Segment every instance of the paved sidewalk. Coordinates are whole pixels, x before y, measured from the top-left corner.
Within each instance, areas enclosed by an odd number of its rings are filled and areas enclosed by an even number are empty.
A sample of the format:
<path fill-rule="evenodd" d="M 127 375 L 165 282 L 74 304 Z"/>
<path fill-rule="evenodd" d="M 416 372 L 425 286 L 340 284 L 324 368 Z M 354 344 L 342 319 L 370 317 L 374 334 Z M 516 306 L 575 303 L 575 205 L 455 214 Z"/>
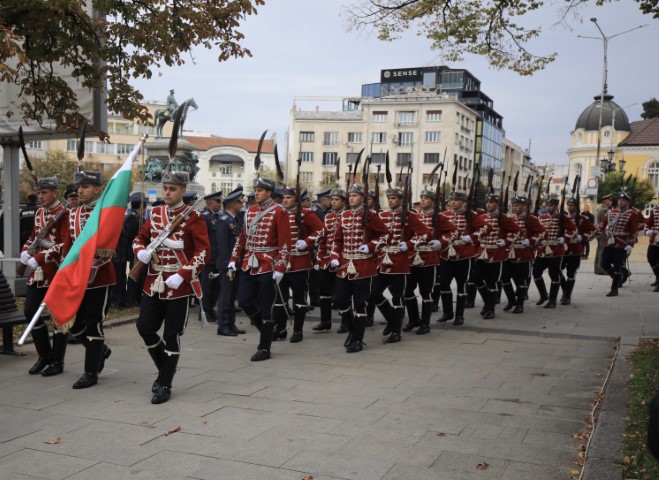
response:
<path fill-rule="evenodd" d="M 659 335 L 659 297 L 651 292 L 649 269 L 642 262 L 633 265 L 634 277 L 616 299 L 605 298 L 610 279 L 591 274 L 592 265 L 583 265 L 572 305 L 551 311 L 533 305 L 537 294 L 533 288 L 525 316 L 498 312 L 494 321 L 481 321 L 477 308 L 468 312 L 465 327 L 438 326 L 434 315 L 431 335 L 405 334 L 401 344 L 383 345 L 380 326 L 367 329 L 365 351 L 349 356 L 342 347 L 344 336 L 331 333 L 311 334 L 318 308 L 309 318 L 302 343 L 274 342 L 271 361 L 251 363 L 258 335 L 243 316 L 238 320 L 249 333 L 235 338 L 215 336 L 215 325 L 202 331 L 194 311 L 182 342 L 182 355 L 170 402 L 162 405 L 150 405 L 150 387 L 157 373 L 133 325 L 123 325 L 105 330 L 113 352 L 96 387 L 75 392 L 70 386 L 82 373 L 83 348 L 70 345 L 64 374 L 47 378 L 26 375 L 36 356 L 31 345 L 24 346 L 25 358 L 0 358 L 0 479 L 254 479 L 299 480 L 310 474 L 315 479 L 447 479 L 568 479 L 581 442 L 571 436 L 585 430 L 594 392 L 603 384 L 617 337 Z M 164 433 L 179 425 L 181 430 L 165 437 Z"/>

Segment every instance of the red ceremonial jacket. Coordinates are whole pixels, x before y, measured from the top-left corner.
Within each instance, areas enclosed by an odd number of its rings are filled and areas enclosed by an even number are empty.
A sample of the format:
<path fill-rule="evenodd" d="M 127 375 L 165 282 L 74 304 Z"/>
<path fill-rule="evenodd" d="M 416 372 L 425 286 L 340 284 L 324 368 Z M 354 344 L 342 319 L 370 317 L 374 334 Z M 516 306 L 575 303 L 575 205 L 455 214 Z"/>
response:
<path fill-rule="evenodd" d="M 437 234 L 435 237 L 435 229 L 433 225 L 433 218 L 434 208 L 427 212 L 422 211 L 418 212 L 419 220 L 432 232 L 426 242 L 432 239 L 439 240 L 441 245 L 438 250 L 432 250 L 428 245 L 417 242 L 416 236 L 412 240 L 415 246 L 413 251 L 410 251 L 410 265 L 417 267 L 435 266 L 440 264 L 440 252 L 449 246 L 456 238 L 458 228 L 450 222 L 445 216 L 440 213 L 437 214 Z"/>
<path fill-rule="evenodd" d="M 337 271 L 337 276 L 353 280 L 371 277 L 377 275 L 376 264 L 374 259 L 380 246 L 386 244 L 390 233 L 376 212 L 368 209 L 365 231 L 362 225 L 363 217 L 363 210 L 360 206 L 357 210 L 349 209 L 342 212 L 339 216 L 335 234 L 330 253 L 330 258 L 338 260 L 339 264 Z M 359 253 L 358 248 L 364 244 L 368 246 L 369 254 Z"/>
<path fill-rule="evenodd" d="M 167 238 L 155 251 L 159 262 L 152 261 L 149 265 L 143 291 L 150 296 L 158 294 L 160 299 L 166 300 L 179 298 L 195 294 L 200 297 L 200 292 L 198 276 L 210 259 L 210 249 L 208 231 L 203 215 L 195 209 L 188 210 L 188 205 L 183 204 L 171 210 L 165 205 L 155 207 L 151 210 L 150 215 L 133 242 L 133 249 L 136 255 L 140 251 L 146 249 L 149 245 L 177 215 L 187 213 L 187 217 Z M 176 272 L 184 278 L 184 282 L 175 291 L 165 285 L 163 292 L 157 293 L 153 283 L 159 278 L 164 281 Z"/>
<path fill-rule="evenodd" d="M 578 227 L 576 223 L 576 214 L 571 214 L 569 215 L 575 224 L 575 230 L 582 238 L 582 240 L 578 242 L 574 240 L 575 234 L 573 237 L 567 244 L 567 255 L 582 255 L 585 250 L 585 243 L 590 241 L 597 233 L 597 227 L 584 215 L 580 213 Z"/>
<path fill-rule="evenodd" d="M 633 247 L 636 243 L 639 224 L 639 217 L 637 212 L 634 208 L 629 208 L 623 211 L 617 208 L 608 211 L 598 229 L 600 232 L 604 232 L 606 236 L 606 240 L 605 245 L 619 248 L 623 248 L 629 245 Z"/>
<path fill-rule="evenodd" d="M 290 229 L 288 216 L 281 205 L 275 203 L 271 198 L 262 203 L 250 206 L 245 213 L 245 219 L 242 230 L 235 244 L 230 261 L 236 262 L 240 261 L 242 270 L 253 275 L 267 273 L 275 270 L 285 274 L 287 268 L 290 251 Z"/>
<path fill-rule="evenodd" d="M 543 240 L 545 232 L 544 228 L 536 216 L 527 213 L 520 215 L 514 214 L 510 216 L 517 224 L 520 229 L 517 233 L 510 236 L 511 243 L 509 257 L 510 261 L 516 263 L 527 262 L 533 260 L 535 253 L 535 248 L 537 244 Z M 525 246 L 523 242 L 525 239 L 529 240 L 529 247 Z"/>
<path fill-rule="evenodd" d="M 417 244 L 419 245 L 424 244 L 432 238 L 432 231 L 420 220 L 418 214 L 408 211 L 406 220 L 405 231 L 402 230 L 402 207 L 397 209 L 378 212 L 379 217 L 390 232 L 387 242 L 378 253 L 377 261 L 376 261 L 379 272 L 383 274 L 410 274 L 410 265 L 408 252 L 413 250 Z M 401 251 L 398 245 L 404 242 L 407 246 L 407 251 Z"/>
<path fill-rule="evenodd" d="M 649 244 L 653 246 L 659 245 L 659 205 L 656 205 L 652 210 L 649 216 L 645 221 L 645 226 L 647 230 L 652 230 L 652 235 L 649 239 Z"/>
<path fill-rule="evenodd" d="M 456 227 L 455 238 L 449 245 L 449 247 L 441 252 L 441 260 L 451 260 L 455 261 L 475 257 L 477 250 L 478 233 L 485 232 L 487 227 L 484 214 L 481 214 L 474 211 L 471 212 L 469 234 L 472 239 L 472 243 L 465 243 L 461 238 L 466 234 L 467 228 L 466 210 L 454 211 L 456 210 L 448 209 L 440 214 L 447 219 Z"/>
<path fill-rule="evenodd" d="M 44 238 L 36 248 L 33 257 L 43 272 L 43 281 L 35 281 L 34 276 L 35 271 L 31 272 L 27 280 L 27 285 L 34 285 L 38 288 L 47 288 L 50 284 L 58 269 L 60 264 L 60 258 L 58 254 L 54 256 L 49 254 L 49 249 L 63 242 L 68 233 L 69 226 L 68 222 L 69 210 L 57 199 L 49 208 L 41 207 L 36 211 L 34 226 L 30 236 L 21 250 L 21 253 L 28 250 L 34 244 L 42 229 L 56 216 L 61 212 L 64 212 L 55 225 L 49 230 Z"/>
<path fill-rule="evenodd" d="M 325 215 L 324 222 L 325 234 L 318 240 L 318 249 L 316 259 L 316 263 L 320 269 L 327 269 L 331 260 L 330 253 L 338 222 L 338 217 L 344 210 L 339 211 L 332 211 Z"/>
<path fill-rule="evenodd" d="M 292 272 L 311 269 L 313 266 L 311 251 L 318 243 L 320 239 L 324 237 L 324 225 L 316 214 L 310 209 L 302 209 L 301 214 L 301 226 L 302 234 L 300 235 L 299 228 L 296 222 L 296 207 L 290 210 L 283 209 L 289 218 L 290 236 L 289 250 L 290 252 L 287 272 Z M 299 239 L 304 240 L 307 245 L 306 249 L 302 251 L 298 251 L 295 247 L 296 243 Z"/>
<path fill-rule="evenodd" d="M 567 249 L 567 244 L 571 238 L 576 228 L 573 222 L 566 213 L 563 217 L 563 227 L 565 244 L 561 245 L 557 244 L 556 242 L 560 229 L 560 223 L 561 215 L 558 211 L 553 214 L 547 213 L 539 215 L 538 219 L 545 229 L 545 234 L 544 241 L 539 244 L 536 252 L 537 256 L 541 258 L 566 255 Z"/>
<path fill-rule="evenodd" d="M 505 214 L 500 216 L 498 210 L 492 213 L 486 213 L 484 217 L 486 224 L 485 230 L 481 229 L 478 235 L 477 259 L 490 263 L 505 261 L 508 258 L 512 235 L 520 231 L 520 228 L 515 220 Z M 505 247 L 499 247 L 497 243 L 501 239 L 505 241 Z"/>

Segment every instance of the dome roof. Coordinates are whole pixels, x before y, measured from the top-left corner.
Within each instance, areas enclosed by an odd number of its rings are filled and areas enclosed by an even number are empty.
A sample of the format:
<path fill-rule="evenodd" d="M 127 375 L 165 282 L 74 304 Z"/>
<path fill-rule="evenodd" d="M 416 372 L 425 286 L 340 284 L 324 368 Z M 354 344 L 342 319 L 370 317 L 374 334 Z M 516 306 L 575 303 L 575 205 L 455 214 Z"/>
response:
<path fill-rule="evenodd" d="M 612 101 L 613 95 L 605 94 L 602 103 L 600 94 L 594 97 L 594 102 L 583 111 L 579 117 L 576 123 L 575 129 L 583 129 L 587 131 L 597 131 L 599 127 L 600 106 L 602 106 L 602 115 L 601 126 L 613 126 L 616 131 L 630 131 L 630 127 L 628 118 L 625 112 L 619 105 Z M 615 114 L 615 123 L 612 121 Z"/>

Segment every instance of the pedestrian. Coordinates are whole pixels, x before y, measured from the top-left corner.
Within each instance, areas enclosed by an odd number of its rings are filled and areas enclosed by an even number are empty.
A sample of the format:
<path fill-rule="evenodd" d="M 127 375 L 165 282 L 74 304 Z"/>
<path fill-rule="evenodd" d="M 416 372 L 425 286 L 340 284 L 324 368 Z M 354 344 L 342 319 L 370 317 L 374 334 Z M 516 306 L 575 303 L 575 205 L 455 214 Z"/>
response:
<path fill-rule="evenodd" d="M 222 196 L 222 192 L 216 192 L 204 197 L 206 205 L 201 211 L 207 227 L 210 246 L 210 254 L 206 266 L 200 275 L 200 279 L 202 290 L 201 304 L 199 313 L 205 315 L 208 321 L 214 322 L 218 320 L 215 311 L 215 307 L 217 306 L 220 293 L 220 280 L 216 264 L 218 259 L 219 251 L 219 243 L 215 237 L 216 231 L 216 225 L 220 217 L 220 212 L 222 205 L 221 200 Z"/>
<path fill-rule="evenodd" d="M 590 211 L 590 204 L 585 204 L 581 213 L 585 216 L 590 223 L 596 226 L 595 217 Z M 588 259 L 590 252 L 590 241 L 584 244 L 584 252 L 582 255 L 582 259 Z"/>
<path fill-rule="evenodd" d="M 652 285 L 654 288 L 653 292 L 659 292 L 659 204 L 653 206 L 650 214 L 645 223 L 645 234 L 649 239 L 649 243 L 647 253 L 647 260 L 652 270 L 655 277 Z"/>

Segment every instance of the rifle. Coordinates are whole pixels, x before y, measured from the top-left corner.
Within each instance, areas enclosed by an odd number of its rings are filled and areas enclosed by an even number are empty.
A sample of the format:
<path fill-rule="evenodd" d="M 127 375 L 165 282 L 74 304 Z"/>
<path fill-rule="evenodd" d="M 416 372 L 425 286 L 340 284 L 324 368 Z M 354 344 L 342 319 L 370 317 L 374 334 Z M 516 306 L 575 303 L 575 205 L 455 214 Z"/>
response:
<path fill-rule="evenodd" d="M 576 175 L 574 182 L 572 193 L 575 198 L 576 206 L 575 223 L 577 227 L 577 232 L 578 234 L 578 229 L 580 222 L 580 191 L 579 193 L 580 185 L 580 179 L 581 181 L 580 175 Z"/>
<path fill-rule="evenodd" d="M 335 184 L 338 189 L 339 186 L 340 174 L 340 170 L 341 160 L 339 156 L 337 159 L 336 165 L 335 180 Z"/>
<path fill-rule="evenodd" d="M 297 163 L 298 167 L 296 179 L 296 204 L 295 221 L 298 228 L 300 237 L 301 237 L 302 233 L 301 229 L 302 223 L 302 212 L 301 193 L 300 174 L 302 159 L 301 154 L 298 158 Z"/>
<path fill-rule="evenodd" d="M 403 194 L 403 203 L 401 213 L 401 235 L 405 235 L 405 229 L 407 217 L 408 210 L 409 208 L 408 203 L 410 194 L 411 186 L 412 161 L 408 161 L 407 176 L 405 179 L 405 182 Z"/>
<path fill-rule="evenodd" d="M 433 226 L 433 238 L 436 238 L 438 235 L 438 226 L 439 222 L 438 217 L 441 211 L 440 206 L 439 198 L 440 194 L 441 180 L 441 170 L 440 170 L 435 191 L 435 200 L 433 210 L 432 224 Z M 439 163 L 434 168 L 430 175 L 430 185 L 432 185 L 434 174 L 438 167 L 441 167 L 443 170 L 443 163 Z"/>
<path fill-rule="evenodd" d="M 464 234 L 471 234 L 471 222 L 470 222 L 474 208 L 477 207 L 477 201 L 481 170 L 475 166 L 476 170 L 475 175 L 472 179 L 470 187 L 470 191 L 468 197 L 467 206 L 465 212 L 465 219 L 466 221 Z"/>
<path fill-rule="evenodd" d="M 543 171 L 543 173 L 540 177 L 538 184 L 538 190 L 536 200 L 534 207 L 534 215 L 537 216 L 539 215 L 540 205 L 541 202 L 542 186 L 546 174 L 547 166 L 546 164 L 545 167 Z"/>
<path fill-rule="evenodd" d="M 532 181 L 533 178 L 530 174 L 527 178 L 525 186 L 524 191 L 527 195 L 527 202 L 530 202 L 531 195 L 533 182 Z M 527 208 L 526 216 L 525 221 L 525 232 L 528 231 L 528 227 L 530 211 L 530 204 Z"/>
<path fill-rule="evenodd" d="M 187 219 L 194 208 L 204 197 L 200 197 L 195 204 L 188 207 L 165 226 L 158 236 L 150 242 L 146 249 L 146 250 L 150 252 L 155 263 L 159 263 L 159 259 L 156 253 L 155 253 L 157 249 L 178 226 Z M 140 261 L 137 261 L 129 273 L 129 277 L 138 282 L 142 275 L 144 270 L 148 265 Z"/>
<path fill-rule="evenodd" d="M 40 246 L 50 230 L 56 225 L 64 213 L 68 212 L 68 204 L 59 212 L 42 228 L 32 244 L 28 247 L 27 252 L 30 256 L 34 256 L 36 252 L 38 247 Z M 26 270 L 26 264 L 20 263 L 16 268 L 16 272 L 21 278 Z"/>
<path fill-rule="evenodd" d="M 353 165 L 355 164 L 350 164 L 349 166 L 348 173 L 346 177 L 346 191 L 348 190 L 351 184 L 350 182 L 351 182 L 353 171 Z"/>
<path fill-rule="evenodd" d="M 376 211 L 380 211 L 381 208 L 379 200 L 380 200 L 380 177 L 381 163 L 378 163 L 377 168 L 377 174 L 375 182 L 374 193 L 374 206 Z"/>
<path fill-rule="evenodd" d="M 362 178 L 364 193 L 363 203 L 362 210 L 363 210 L 362 217 L 363 240 L 363 244 L 367 244 L 367 233 L 366 233 L 368 222 L 368 183 L 368 172 L 369 162 L 365 160 L 363 168 Z"/>
<path fill-rule="evenodd" d="M 563 223 L 564 223 L 565 213 L 565 207 L 566 193 L 569 176 L 569 167 L 568 170 L 568 174 L 565 179 L 564 184 L 562 191 L 561 201 L 560 205 L 559 224 L 559 228 L 558 237 L 563 237 L 565 230 Z"/>
<path fill-rule="evenodd" d="M 498 221 L 498 230 L 499 238 L 504 238 L 503 224 L 504 210 L 503 204 L 504 194 L 505 174 L 505 170 L 502 174 L 501 185 L 499 199 L 499 205 L 497 223 Z M 511 176 L 510 174 L 508 177 L 508 184 L 509 186 Z"/>

